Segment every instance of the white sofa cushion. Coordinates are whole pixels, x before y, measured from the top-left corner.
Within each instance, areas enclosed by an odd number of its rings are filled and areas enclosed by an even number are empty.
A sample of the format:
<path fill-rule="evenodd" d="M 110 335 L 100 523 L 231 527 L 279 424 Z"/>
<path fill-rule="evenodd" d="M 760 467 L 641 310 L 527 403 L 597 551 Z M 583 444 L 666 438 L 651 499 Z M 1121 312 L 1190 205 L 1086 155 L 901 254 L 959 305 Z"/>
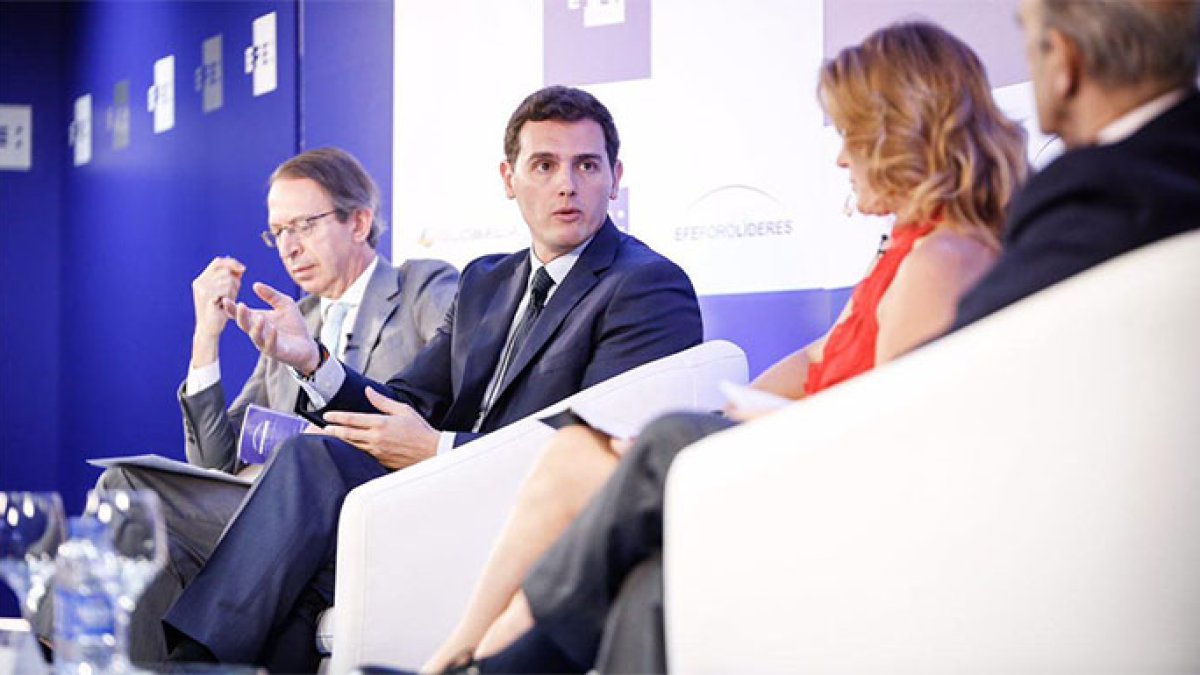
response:
<path fill-rule="evenodd" d="M 1135 251 L 1024 300 L 905 358 L 767 418 L 707 439 L 682 454 L 668 479 L 665 560 L 669 664 L 677 672 L 941 673 L 1200 672 L 1200 231 Z"/>

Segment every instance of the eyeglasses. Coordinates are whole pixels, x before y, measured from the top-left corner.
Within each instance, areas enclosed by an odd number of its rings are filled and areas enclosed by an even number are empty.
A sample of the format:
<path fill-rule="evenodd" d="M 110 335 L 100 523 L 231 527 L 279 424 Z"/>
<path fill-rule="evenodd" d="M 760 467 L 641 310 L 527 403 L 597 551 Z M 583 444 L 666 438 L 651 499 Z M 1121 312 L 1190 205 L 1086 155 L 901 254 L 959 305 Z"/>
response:
<path fill-rule="evenodd" d="M 285 233 L 303 239 L 308 236 L 324 217 L 337 213 L 337 208 L 322 213 L 310 216 L 296 218 L 290 221 L 284 226 L 277 229 L 272 228 L 261 232 L 260 236 L 266 245 L 271 248 L 276 248 L 280 239 Z"/>

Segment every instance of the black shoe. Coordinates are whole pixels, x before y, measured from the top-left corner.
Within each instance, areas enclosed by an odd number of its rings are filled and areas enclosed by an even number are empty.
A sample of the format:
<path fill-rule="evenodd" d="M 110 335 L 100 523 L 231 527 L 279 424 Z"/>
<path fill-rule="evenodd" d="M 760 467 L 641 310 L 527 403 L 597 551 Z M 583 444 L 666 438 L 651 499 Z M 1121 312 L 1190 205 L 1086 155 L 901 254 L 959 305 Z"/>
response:
<path fill-rule="evenodd" d="M 207 647 L 183 635 L 167 657 L 167 662 L 184 663 L 217 663 L 218 659 Z"/>
<path fill-rule="evenodd" d="M 41 637 L 37 637 L 37 642 L 43 657 L 46 663 L 50 664 L 54 664 L 53 651 L 53 643 L 47 638 Z"/>
<path fill-rule="evenodd" d="M 441 675 L 480 675 L 481 671 L 479 662 L 474 656 L 473 650 L 467 649 L 462 652 L 449 663 L 444 670 L 441 671 Z"/>

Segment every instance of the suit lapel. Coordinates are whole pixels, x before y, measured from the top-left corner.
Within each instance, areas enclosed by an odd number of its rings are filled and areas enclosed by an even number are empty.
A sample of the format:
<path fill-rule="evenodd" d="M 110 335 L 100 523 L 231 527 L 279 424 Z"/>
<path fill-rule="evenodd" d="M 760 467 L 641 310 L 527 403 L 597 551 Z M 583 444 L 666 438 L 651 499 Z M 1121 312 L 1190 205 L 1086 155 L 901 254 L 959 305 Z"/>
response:
<path fill-rule="evenodd" d="M 395 269 L 387 260 L 380 256 L 378 262 L 365 290 L 355 323 L 351 331 L 351 339 L 345 351 L 344 364 L 361 374 L 368 368 L 372 352 L 379 339 L 383 328 L 397 309 L 402 282 Z"/>
<path fill-rule="evenodd" d="M 480 288 L 496 288 L 471 341 L 464 367 L 459 399 L 477 412 L 483 396 L 497 365 L 517 309 L 527 286 L 530 269 L 528 254 L 514 266 L 501 265 L 479 283 Z"/>
<path fill-rule="evenodd" d="M 599 281 L 601 273 L 612 264 L 619 242 L 619 235 L 611 221 L 606 221 L 547 303 L 524 344 L 511 363 L 500 386 L 496 401 L 500 399 L 518 376 L 529 367 L 535 356 L 540 353 L 575 307 Z"/>

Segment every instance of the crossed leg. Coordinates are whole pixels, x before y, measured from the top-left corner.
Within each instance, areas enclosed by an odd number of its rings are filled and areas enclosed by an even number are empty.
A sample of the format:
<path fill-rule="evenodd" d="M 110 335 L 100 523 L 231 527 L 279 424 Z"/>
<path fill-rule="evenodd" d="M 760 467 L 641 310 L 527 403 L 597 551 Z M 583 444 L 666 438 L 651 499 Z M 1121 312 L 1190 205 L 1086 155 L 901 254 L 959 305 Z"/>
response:
<path fill-rule="evenodd" d="M 567 527 L 614 471 L 619 458 L 612 448 L 610 438 L 582 425 L 560 430 L 550 441 L 519 491 L 516 503 L 476 586 L 463 616 L 451 635 L 427 662 L 422 671 L 439 672 L 462 655 L 477 651 L 487 653 L 506 644 L 529 628 L 520 585 L 526 573 Z"/>

